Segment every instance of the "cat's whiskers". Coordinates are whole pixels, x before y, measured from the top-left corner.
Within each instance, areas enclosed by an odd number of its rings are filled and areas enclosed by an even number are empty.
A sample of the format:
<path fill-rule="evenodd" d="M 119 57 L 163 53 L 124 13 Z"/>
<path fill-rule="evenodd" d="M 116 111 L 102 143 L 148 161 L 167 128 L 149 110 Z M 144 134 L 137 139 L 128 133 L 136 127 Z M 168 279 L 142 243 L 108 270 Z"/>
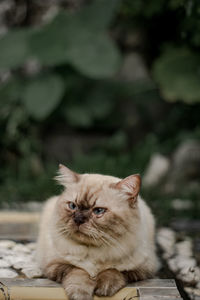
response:
<path fill-rule="evenodd" d="M 98 228 L 96 224 L 93 222 L 92 223 L 93 227 L 94 226 L 98 233 L 98 237 L 104 244 L 105 245 L 112 247 L 113 245 L 109 242 L 111 241 L 109 240 L 114 241 L 114 239 Z"/>
<path fill-rule="evenodd" d="M 98 228 L 94 222 L 92 220 L 92 226 L 94 227 L 93 229 L 90 225 L 89 229 L 89 233 L 93 233 L 91 234 L 95 235 L 95 239 L 96 239 L 98 245 L 98 240 L 101 240 L 104 245 L 112 246 L 106 239 L 102 237 L 102 233 L 104 232 L 100 232 Z M 101 233 L 101 235 L 98 234 Z"/>
<path fill-rule="evenodd" d="M 91 232 L 90 237 L 94 240 L 95 244 L 98 244 L 98 242 L 94 234 L 92 233 Z"/>
<path fill-rule="evenodd" d="M 57 233 L 61 236 L 65 235 L 66 236 L 70 236 L 71 235 L 71 231 L 70 233 L 69 229 L 68 229 L 64 226 L 60 225 L 58 226 L 57 227 Z"/>
<path fill-rule="evenodd" d="M 116 239 L 117 238 L 112 237 L 114 236 L 109 235 L 98 228 L 96 226 L 96 228 L 99 232 L 100 234 L 101 232 L 101 236 L 99 236 L 100 239 L 106 243 L 106 245 L 110 246 L 110 247 L 114 246 L 121 251 L 122 254 L 127 255 L 127 254 L 125 250 Z"/>
<path fill-rule="evenodd" d="M 84 234 L 93 240 L 96 245 L 100 244 L 99 243 L 99 241 L 101 241 L 103 246 L 108 247 L 115 247 L 119 250 L 121 254 L 126 255 L 127 255 L 127 251 L 125 251 L 124 247 L 122 247 L 118 240 L 109 233 L 109 234 L 100 229 L 97 225 L 92 219 L 91 221 L 91 225 L 88 225 L 86 224 L 82 233 Z M 72 236 L 72 232 L 65 226 L 61 224 L 56 224 L 58 225 L 57 227 L 59 236 L 63 236 L 68 237 Z M 123 225 L 120 221 L 119 224 Z"/>

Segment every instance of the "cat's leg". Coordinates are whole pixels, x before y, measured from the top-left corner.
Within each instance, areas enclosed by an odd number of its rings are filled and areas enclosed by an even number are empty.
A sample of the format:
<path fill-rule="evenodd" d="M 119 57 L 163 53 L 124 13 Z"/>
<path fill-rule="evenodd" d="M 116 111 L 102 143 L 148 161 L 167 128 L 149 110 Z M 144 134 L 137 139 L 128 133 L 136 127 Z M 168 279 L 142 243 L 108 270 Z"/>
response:
<path fill-rule="evenodd" d="M 134 270 L 124 271 L 122 273 L 124 276 L 127 283 L 135 282 L 141 280 L 149 279 L 152 278 L 155 272 L 152 269 L 152 271 L 146 268 L 141 268 L 143 267 L 135 269 Z"/>
<path fill-rule="evenodd" d="M 44 275 L 51 280 L 55 281 L 59 283 L 61 283 L 64 277 L 71 272 L 74 267 L 74 266 L 71 265 L 64 262 L 55 260 L 48 264 L 44 270 Z"/>
<path fill-rule="evenodd" d="M 124 287 L 126 284 L 125 276 L 117 270 L 115 269 L 108 269 L 104 271 L 103 271 L 97 275 L 97 282 L 95 290 L 95 294 L 98 296 L 110 296 L 114 295 L 117 291 Z"/>
<path fill-rule="evenodd" d="M 70 300 L 92 300 L 93 298 L 93 294 L 96 283 L 96 281 L 92 280 L 87 272 L 72 265 L 57 261 L 53 261 L 46 267 L 44 273 L 49 279 L 62 283 L 63 286 L 69 299 Z"/>
<path fill-rule="evenodd" d="M 65 290 L 70 300 L 92 300 L 93 298 L 94 289 L 96 285 L 96 281 L 95 281 L 90 278 L 88 273 L 82 269 L 74 268 L 71 272 L 64 277 L 62 283 Z"/>
<path fill-rule="evenodd" d="M 71 272 L 74 267 L 74 266 L 71 265 L 64 262 L 57 260 L 55 260 L 48 264 L 44 270 L 44 274 L 46 277 L 59 283 L 61 283 L 64 277 Z"/>

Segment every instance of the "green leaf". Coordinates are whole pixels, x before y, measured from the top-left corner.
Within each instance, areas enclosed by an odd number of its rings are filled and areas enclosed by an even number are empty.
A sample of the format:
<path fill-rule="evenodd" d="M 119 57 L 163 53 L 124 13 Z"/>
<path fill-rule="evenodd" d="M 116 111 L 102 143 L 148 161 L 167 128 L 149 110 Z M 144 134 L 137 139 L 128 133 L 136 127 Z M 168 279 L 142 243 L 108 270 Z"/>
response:
<path fill-rule="evenodd" d="M 102 24 L 106 25 L 111 17 L 111 12 L 115 6 L 113 0 L 109 6 L 110 8 L 110 12 L 107 16 L 107 21 L 104 23 L 96 20 L 93 15 L 98 15 L 97 6 L 101 3 L 105 8 L 105 0 L 98 0 L 94 6 L 82 10 L 76 14 L 72 15 L 65 13 L 61 13 L 54 19 L 52 23 L 48 24 L 30 37 L 30 47 L 33 51 L 33 55 L 37 57 L 41 63 L 49 65 L 57 65 L 63 63 L 68 63 L 75 67 L 79 71 L 85 75 L 94 78 L 102 78 L 112 76 L 117 70 L 119 66 L 120 60 L 119 52 L 113 42 L 107 35 L 103 29 L 105 29 Z"/>
<path fill-rule="evenodd" d="M 20 79 L 12 78 L 11 80 L 7 82 L 0 85 L 0 101 L 9 102 L 14 102 L 20 98 L 23 92 L 23 81 L 18 80 Z"/>
<path fill-rule="evenodd" d="M 89 110 L 91 111 L 91 115 L 96 119 L 104 119 L 109 116 L 115 104 L 116 94 L 114 90 L 109 86 L 107 86 L 103 84 L 99 84 L 99 85 L 92 89 L 89 93 L 87 97 L 86 102 L 88 109 Z"/>
<path fill-rule="evenodd" d="M 24 103 L 27 110 L 31 116 L 38 120 L 42 120 L 49 116 L 51 112 L 55 109 L 61 100 L 65 88 L 62 80 L 59 76 L 53 75 L 48 75 L 36 79 L 29 82 L 25 88 L 24 94 L 22 100 Z"/>
<path fill-rule="evenodd" d="M 153 69 L 153 74 L 155 79 L 158 83 L 160 87 L 161 92 L 166 99 L 166 100 L 171 101 L 181 100 L 187 103 L 191 103 L 200 102 L 200 57 L 196 54 L 192 52 L 185 48 L 177 48 L 175 49 L 167 49 L 160 57 L 155 63 Z"/>
<path fill-rule="evenodd" d="M 95 0 L 89 5 L 82 9 L 77 15 L 80 21 L 80 23 L 91 26 L 91 29 L 96 31 L 97 30 L 102 30 L 109 26 L 114 16 L 122 1 L 120 0 Z"/>
<path fill-rule="evenodd" d="M 80 31 L 75 37 L 71 43 L 68 49 L 68 54 L 69 62 L 78 70 L 85 75 L 89 77 L 96 78 L 104 78 L 112 76 L 118 70 L 120 62 L 120 57 L 119 53 L 117 49 L 112 42 L 106 35 L 102 34 L 97 35 L 92 33 L 85 33 Z"/>
<path fill-rule="evenodd" d="M 72 106 L 67 108 L 65 114 L 70 125 L 77 127 L 82 127 L 86 128 L 90 126 L 92 124 L 93 118 L 88 108 L 83 105 L 74 105 Z"/>
<path fill-rule="evenodd" d="M 20 30 L 13 30 L 9 32 L 4 36 L 0 39 L 0 68 L 3 69 L 14 68 L 18 67 L 24 63 L 30 55 L 30 53 L 28 45 L 28 38 L 30 34 L 32 31 L 29 29 L 22 29 Z"/>
<path fill-rule="evenodd" d="M 67 52 L 68 44 L 68 37 L 71 33 L 71 23 L 70 25 L 72 19 L 66 12 L 62 12 L 55 17 L 52 22 L 46 25 L 42 28 L 40 28 L 30 37 L 29 44 L 31 49 L 34 54 L 42 64 L 50 65 L 58 65 L 63 63 L 68 62 Z"/>

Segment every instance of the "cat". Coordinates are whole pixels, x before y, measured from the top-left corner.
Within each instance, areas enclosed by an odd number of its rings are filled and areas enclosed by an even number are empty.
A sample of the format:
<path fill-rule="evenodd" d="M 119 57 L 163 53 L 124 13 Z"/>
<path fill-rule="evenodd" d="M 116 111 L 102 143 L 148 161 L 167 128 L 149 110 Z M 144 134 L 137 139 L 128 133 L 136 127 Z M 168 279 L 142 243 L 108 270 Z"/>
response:
<path fill-rule="evenodd" d="M 64 186 L 63 194 L 51 198 L 46 202 L 41 219 L 37 249 L 38 262 L 45 276 L 62 284 L 70 300 L 92 300 L 94 294 L 98 296 L 111 296 L 128 283 L 152 277 L 157 270 L 158 262 L 156 255 L 154 237 L 154 218 L 149 208 L 138 194 L 140 189 L 141 179 L 139 175 L 132 175 L 122 179 L 116 177 L 97 174 L 78 174 L 63 165 L 59 165 L 59 174 L 56 178 L 59 183 Z"/>

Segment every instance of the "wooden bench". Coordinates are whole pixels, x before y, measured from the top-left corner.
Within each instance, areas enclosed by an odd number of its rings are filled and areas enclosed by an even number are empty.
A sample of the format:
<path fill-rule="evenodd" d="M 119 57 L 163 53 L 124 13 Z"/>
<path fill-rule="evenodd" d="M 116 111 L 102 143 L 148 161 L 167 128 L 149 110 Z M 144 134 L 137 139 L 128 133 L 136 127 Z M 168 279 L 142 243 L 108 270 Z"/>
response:
<path fill-rule="evenodd" d="M 0 278 L 0 300 L 64 300 L 68 299 L 61 285 L 47 279 L 25 279 L 21 278 L 13 279 Z M 119 291 L 118 293 L 111 297 L 100 297 L 94 296 L 94 300 L 102 299 L 103 300 L 176 300 L 182 300 L 174 280 L 172 279 L 152 279 L 150 280 L 137 282 L 126 287 Z"/>

